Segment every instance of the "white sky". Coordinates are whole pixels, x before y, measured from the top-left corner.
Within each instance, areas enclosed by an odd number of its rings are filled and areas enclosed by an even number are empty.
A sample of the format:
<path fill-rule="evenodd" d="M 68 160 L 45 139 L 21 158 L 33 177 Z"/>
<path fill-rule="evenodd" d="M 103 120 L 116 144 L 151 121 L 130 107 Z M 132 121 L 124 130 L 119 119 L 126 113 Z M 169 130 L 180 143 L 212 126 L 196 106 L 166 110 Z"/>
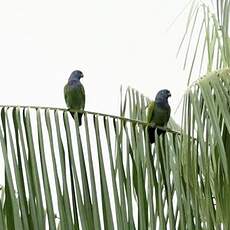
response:
<path fill-rule="evenodd" d="M 187 14 L 185 13 L 177 19 L 176 23 L 168 30 L 171 24 L 188 2 L 184 0 L 167 0 L 163 1 L 137 0 L 77 0 L 73 1 L 45 0 L 34 1 L 30 0 L 9 0 L 0 2 L 0 100 L 0 104 L 53 106 L 65 107 L 63 92 L 63 87 L 72 71 L 76 69 L 82 70 L 85 76 L 82 80 L 86 93 L 86 110 L 115 114 L 119 114 L 119 88 L 121 84 L 125 86 L 130 85 L 146 95 L 153 98 L 158 90 L 164 88 L 170 89 L 172 93 L 171 103 L 172 111 L 174 111 L 184 90 L 187 77 L 182 71 L 183 61 L 176 59 L 176 53 L 184 31 Z"/>

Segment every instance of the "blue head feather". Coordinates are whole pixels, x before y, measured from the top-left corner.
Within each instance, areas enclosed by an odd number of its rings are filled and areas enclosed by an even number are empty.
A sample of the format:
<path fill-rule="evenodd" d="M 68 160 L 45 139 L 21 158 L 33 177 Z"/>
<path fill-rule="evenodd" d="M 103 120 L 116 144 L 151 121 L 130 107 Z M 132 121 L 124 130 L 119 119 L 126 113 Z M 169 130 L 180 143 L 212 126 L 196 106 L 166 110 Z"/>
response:
<path fill-rule="evenodd" d="M 76 70 L 72 72 L 68 80 L 68 82 L 77 81 L 78 81 L 83 77 L 83 73 L 79 70 Z"/>
<path fill-rule="evenodd" d="M 162 89 L 164 90 L 160 90 L 157 94 L 155 98 L 155 102 L 158 103 L 162 104 L 164 103 L 168 103 L 168 97 L 172 96 L 171 95 L 170 91 L 166 89 Z"/>

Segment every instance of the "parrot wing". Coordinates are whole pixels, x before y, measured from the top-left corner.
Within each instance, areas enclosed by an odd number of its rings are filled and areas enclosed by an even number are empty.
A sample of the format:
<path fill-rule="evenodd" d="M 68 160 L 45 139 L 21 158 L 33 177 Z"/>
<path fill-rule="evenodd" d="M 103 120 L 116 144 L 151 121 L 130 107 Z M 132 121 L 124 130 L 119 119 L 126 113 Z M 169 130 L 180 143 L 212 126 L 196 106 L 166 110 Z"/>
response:
<path fill-rule="evenodd" d="M 85 106 L 85 91 L 83 86 L 81 83 L 73 87 L 67 84 L 66 84 L 64 88 L 64 95 L 65 101 L 67 105 L 68 108 L 73 109 L 80 110 L 84 110 Z"/>
<path fill-rule="evenodd" d="M 153 121 L 154 114 L 155 110 L 155 102 L 153 101 L 151 101 L 148 105 L 147 117 L 147 121 L 148 123 L 152 123 Z"/>
<path fill-rule="evenodd" d="M 67 84 L 65 85 L 64 90 L 64 96 L 66 104 L 69 109 L 84 110 L 85 106 L 85 92 L 84 87 L 81 83 L 72 88 L 69 84 Z M 78 113 L 79 125 L 80 126 L 82 122 L 81 123 L 82 113 Z M 74 118 L 74 112 L 70 112 L 72 117 Z"/>
<path fill-rule="evenodd" d="M 79 92 L 81 99 L 81 107 L 84 111 L 85 105 L 85 92 L 84 88 L 82 84 L 80 84 L 79 88 Z"/>

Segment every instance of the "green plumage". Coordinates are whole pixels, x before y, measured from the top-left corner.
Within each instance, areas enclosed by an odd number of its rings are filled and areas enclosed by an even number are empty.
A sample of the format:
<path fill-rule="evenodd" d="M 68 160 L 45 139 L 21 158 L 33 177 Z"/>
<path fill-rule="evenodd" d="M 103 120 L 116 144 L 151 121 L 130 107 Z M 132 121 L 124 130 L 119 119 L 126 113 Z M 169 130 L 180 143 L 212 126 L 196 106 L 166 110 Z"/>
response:
<path fill-rule="evenodd" d="M 64 88 L 64 95 L 66 103 L 68 108 L 78 110 L 84 110 L 85 104 L 85 93 L 83 85 L 81 84 L 75 87 L 74 87 L 70 85 L 66 84 Z"/>
<path fill-rule="evenodd" d="M 163 126 L 167 125 L 170 116 L 170 112 L 171 110 L 169 106 L 161 106 L 156 103 L 153 101 L 151 102 L 150 102 L 148 106 L 147 121 L 149 123 L 153 123 L 158 126 Z"/>
<path fill-rule="evenodd" d="M 152 125 L 148 127 L 148 132 L 150 143 L 154 143 L 155 141 L 155 132 L 156 126 L 159 126 L 165 129 L 169 120 L 171 111 L 170 107 L 168 103 L 168 97 L 172 96 L 168 90 L 162 90 L 160 91 L 159 91 L 155 99 L 155 101 L 151 101 L 148 105 L 147 120 L 147 122 L 151 124 Z M 161 129 L 157 129 L 157 134 L 160 135 L 163 133 L 165 133 L 165 131 Z"/>
<path fill-rule="evenodd" d="M 68 80 L 68 82 L 64 87 L 64 96 L 66 104 L 69 110 L 72 110 L 83 111 L 85 107 L 85 91 L 83 86 L 80 81 L 80 80 L 83 76 L 82 72 L 78 70 L 74 71 L 73 71 Z M 79 113 L 78 114 L 79 125 L 81 125 L 82 121 L 81 123 L 82 113 L 77 112 Z M 70 111 L 71 114 L 74 119 L 74 112 L 72 112 Z"/>

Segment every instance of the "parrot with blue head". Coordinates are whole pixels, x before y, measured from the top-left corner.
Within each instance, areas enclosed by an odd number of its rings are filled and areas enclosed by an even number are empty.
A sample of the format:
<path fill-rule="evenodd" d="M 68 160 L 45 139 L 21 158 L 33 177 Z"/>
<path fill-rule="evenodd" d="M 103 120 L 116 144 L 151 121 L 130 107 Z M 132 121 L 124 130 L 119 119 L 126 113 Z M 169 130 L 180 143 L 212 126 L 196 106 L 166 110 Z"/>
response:
<path fill-rule="evenodd" d="M 155 98 L 155 101 L 151 101 L 148 105 L 147 120 L 147 122 L 151 124 L 148 128 L 148 133 L 150 144 L 155 143 L 155 132 L 156 126 L 163 127 L 161 128 L 165 129 L 169 120 L 170 116 L 171 110 L 170 106 L 168 102 L 168 99 L 171 95 L 170 91 L 166 89 L 163 89 L 158 92 Z M 160 135 L 165 133 L 166 131 L 161 129 L 157 129 L 157 134 Z"/>
<path fill-rule="evenodd" d="M 81 84 L 80 79 L 83 78 L 83 74 L 80 70 L 76 70 L 71 73 L 71 74 L 66 85 L 64 87 L 64 96 L 66 104 L 69 110 L 74 110 L 83 111 L 85 107 L 85 93 L 84 86 Z M 82 113 L 80 113 L 78 112 L 79 127 L 82 123 L 82 120 L 81 122 L 82 117 Z M 70 112 L 73 118 L 74 118 L 74 112 Z"/>

